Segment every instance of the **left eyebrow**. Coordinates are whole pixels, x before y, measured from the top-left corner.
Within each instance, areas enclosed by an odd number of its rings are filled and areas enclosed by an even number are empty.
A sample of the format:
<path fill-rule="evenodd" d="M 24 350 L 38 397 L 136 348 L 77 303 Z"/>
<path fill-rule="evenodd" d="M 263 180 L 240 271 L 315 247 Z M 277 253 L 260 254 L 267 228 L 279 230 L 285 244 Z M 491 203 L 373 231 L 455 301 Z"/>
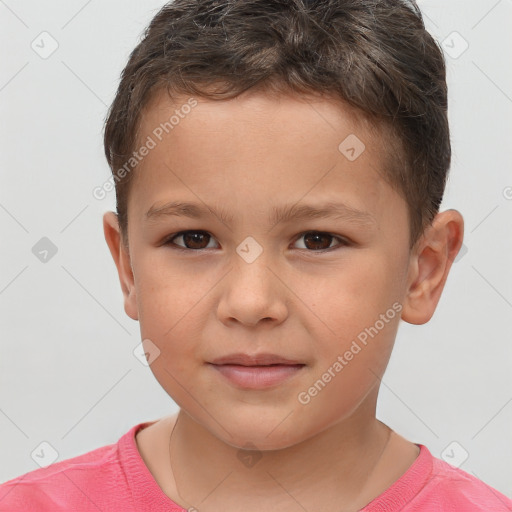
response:
<path fill-rule="evenodd" d="M 273 207 L 268 223 L 273 226 L 280 223 L 302 220 L 330 218 L 356 223 L 364 227 L 377 226 L 377 221 L 371 213 L 356 209 L 344 203 L 337 203 L 330 202 L 318 206 L 305 204 L 290 204 L 277 207 Z M 146 220 L 152 222 L 170 216 L 182 216 L 197 219 L 214 216 L 230 227 L 235 218 L 222 209 L 217 211 L 198 203 L 178 201 L 173 201 L 160 206 L 152 205 L 145 215 Z"/>

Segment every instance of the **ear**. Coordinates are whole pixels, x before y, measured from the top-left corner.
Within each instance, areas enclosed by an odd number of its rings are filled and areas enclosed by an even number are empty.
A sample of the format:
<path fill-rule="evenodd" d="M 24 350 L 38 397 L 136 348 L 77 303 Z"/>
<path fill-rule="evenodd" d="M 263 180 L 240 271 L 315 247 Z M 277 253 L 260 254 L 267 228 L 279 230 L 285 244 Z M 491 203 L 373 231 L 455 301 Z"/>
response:
<path fill-rule="evenodd" d="M 404 300 L 401 318 L 405 321 L 412 324 L 424 324 L 430 320 L 437 306 L 452 264 L 462 245 L 464 230 L 464 221 L 462 215 L 457 210 L 449 210 L 437 214 L 432 223 L 426 230 L 411 253 L 406 293 Z"/>
<path fill-rule="evenodd" d="M 122 290 L 124 297 L 124 308 L 127 315 L 134 320 L 138 320 L 138 312 L 133 272 L 128 248 L 124 245 L 120 231 L 117 214 L 111 211 L 104 213 L 103 220 L 104 236 L 113 258 L 117 269 Z"/>

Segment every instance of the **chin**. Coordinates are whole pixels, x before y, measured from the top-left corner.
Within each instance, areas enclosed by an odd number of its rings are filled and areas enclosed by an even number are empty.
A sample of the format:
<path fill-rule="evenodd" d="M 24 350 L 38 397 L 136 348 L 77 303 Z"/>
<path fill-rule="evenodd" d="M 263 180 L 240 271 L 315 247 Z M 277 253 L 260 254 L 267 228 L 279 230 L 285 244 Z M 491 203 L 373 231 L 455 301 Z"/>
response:
<path fill-rule="evenodd" d="M 208 428 L 212 434 L 225 443 L 235 448 L 240 449 L 265 451 L 286 449 L 303 441 L 312 435 L 304 430 L 304 421 L 302 428 L 298 429 L 296 421 L 292 419 L 293 415 L 282 414 L 282 410 L 277 414 L 248 414 L 244 416 L 237 411 L 237 417 L 232 419 L 225 418 L 220 424 L 227 425 L 228 432 L 216 423 L 209 422 Z"/>
<path fill-rule="evenodd" d="M 295 432 L 292 438 L 287 431 L 274 435 L 271 440 L 268 435 L 268 431 L 263 432 L 256 429 L 254 432 L 240 432 L 240 435 L 233 434 L 233 437 L 225 437 L 222 440 L 234 448 L 242 450 L 272 451 L 285 449 L 300 443 L 302 440 Z"/>

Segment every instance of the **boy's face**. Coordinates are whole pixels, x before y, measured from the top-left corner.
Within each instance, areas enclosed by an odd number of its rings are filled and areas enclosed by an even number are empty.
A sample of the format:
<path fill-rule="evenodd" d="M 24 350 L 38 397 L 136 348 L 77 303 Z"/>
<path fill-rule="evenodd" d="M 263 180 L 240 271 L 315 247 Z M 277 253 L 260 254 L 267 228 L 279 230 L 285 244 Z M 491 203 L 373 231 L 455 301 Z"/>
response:
<path fill-rule="evenodd" d="M 155 96 L 141 123 L 140 141 L 145 144 L 149 135 L 156 144 L 138 166 L 130 193 L 128 215 L 129 263 L 118 265 L 125 295 L 125 309 L 132 318 L 140 320 L 141 334 L 152 359 L 151 368 L 158 381 L 184 412 L 228 444 L 242 447 L 249 441 L 261 449 L 283 448 L 304 440 L 351 416 L 356 426 L 373 417 L 380 378 L 390 356 L 410 278 L 409 228 L 406 202 L 378 175 L 386 157 L 380 141 L 372 138 L 362 123 L 356 125 L 339 103 L 287 96 L 273 97 L 248 92 L 237 99 L 216 102 L 197 98 L 197 105 L 186 109 L 187 96 L 172 104 L 166 93 Z M 232 382 L 210 362 L 235 353 L 254 355 L 269 353 L 303 364 L 277 385 L 251 388 Z M 274 211 L 307 206 L 321 210 L 334 202 L 362 212 L 359 217 L 340 210 L 338 216 L 309 215 L 276 222 Z M 162 208 L 170 202 L 193 203 L 199 208 L 216 212 L 199 218 L 166 214 Z M 156 129 L 168 120 L 179 111 L 168 134 Z M 175 247 L 164 241 L 181 231 L 201 231 L 174 238 Z M 220 211 L 231 219 L 220 221 Z"/>

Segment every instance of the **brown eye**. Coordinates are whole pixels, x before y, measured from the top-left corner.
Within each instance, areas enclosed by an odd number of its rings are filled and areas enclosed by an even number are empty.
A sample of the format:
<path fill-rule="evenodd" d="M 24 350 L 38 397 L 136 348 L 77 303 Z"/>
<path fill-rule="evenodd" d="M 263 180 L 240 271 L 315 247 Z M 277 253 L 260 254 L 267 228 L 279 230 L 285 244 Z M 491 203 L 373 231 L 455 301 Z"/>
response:
<path fill-rule="evenodd" d="M 340 245 L 348 245 L 344 240 L 328 233 L 318 232 L 313 231 L 304 233 L 300 236 L 298 240 L 302 238 L 304 239 L 303 248 L 308 249 L 311 251 L 320 251 L 329 249 L 333 240 L 335 239 L 339 240 L 342 244 Z"/>
<path fill-rule="evenodd" d="M 208 248 L 208 242 L 212 236 L 205 232 L 199 231 L 185 231 L 175 235 L 171 238 L 167 240 L 166 244 L 176 245 L 179 247 L 184 249 L 199 250 Z M 175 244 L 173 241 L 181 238 L 183 239 L 183 245 L 179 244 Z"/>

